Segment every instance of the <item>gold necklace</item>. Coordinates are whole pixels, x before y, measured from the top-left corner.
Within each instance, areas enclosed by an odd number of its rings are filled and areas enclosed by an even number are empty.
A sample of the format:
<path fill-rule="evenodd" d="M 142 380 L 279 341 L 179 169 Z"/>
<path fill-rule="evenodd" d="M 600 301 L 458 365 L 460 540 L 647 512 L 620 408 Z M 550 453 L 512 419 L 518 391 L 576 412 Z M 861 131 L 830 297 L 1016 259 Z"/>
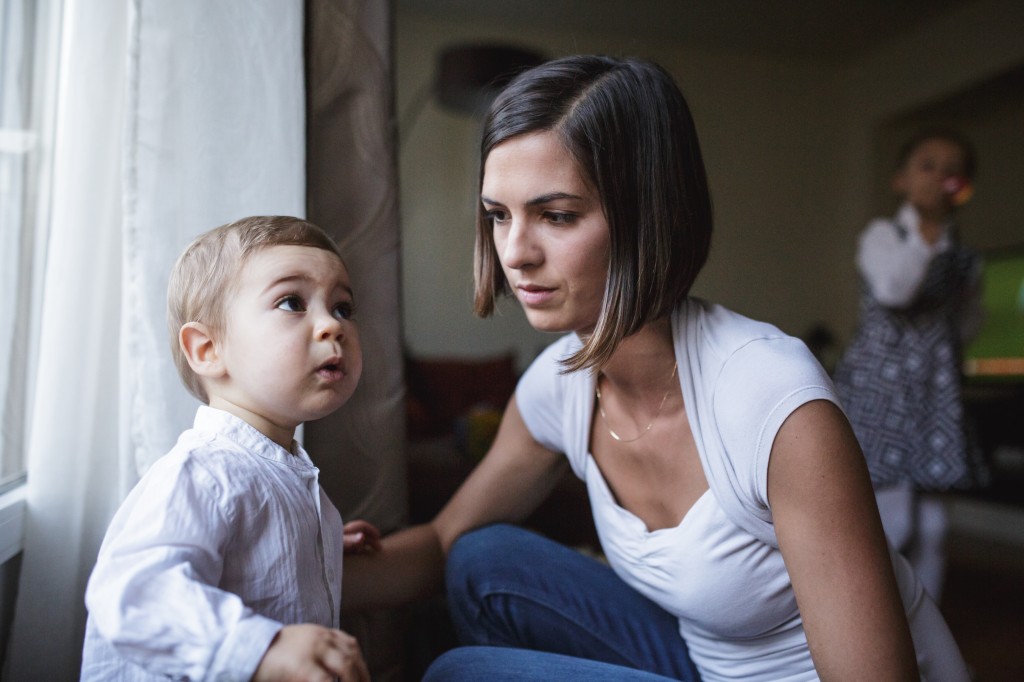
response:
<path fill-rule="evenodd" d="M 629 443 L 637 441 L 649 432 L 660 413 L 673 387 L 671 381 L 676 375 L 678 362 L 676 362 L 673 367 L 670 377 L 670 384 L 664 395 L 654 416 L 649 424 L 638 435 L 633 438 L 627 439 L 622 437 L 611 428 L 606 414 L 601 403 L 601 393 L 599 385 L 600 378 L 599 376 L 595 386 L 595 391 L 600 415 L 605 423 L 607 429 L 612 438 L 618 442 Z"/>

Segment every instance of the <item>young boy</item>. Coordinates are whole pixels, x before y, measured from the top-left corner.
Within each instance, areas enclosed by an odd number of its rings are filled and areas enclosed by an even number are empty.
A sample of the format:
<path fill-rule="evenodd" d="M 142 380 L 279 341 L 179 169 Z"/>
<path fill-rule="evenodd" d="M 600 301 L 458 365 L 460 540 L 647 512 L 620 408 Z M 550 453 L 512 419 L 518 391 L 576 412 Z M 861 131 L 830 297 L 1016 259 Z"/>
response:
<path fill-rule="evenodd" d="M 197 238 L 180 257 L 169 280 L 168 321 L 174 359 L 186 387 L 205 404 L 199 408 L 193 428 L 184 432 L 172 450 L 149 469 L 112 519 L 85 594 L 89 615 L 83 654 L 82 680 L 223 679 L 227 680 L 316 679 L 368 680 L 369 676 L 355 640 L 338 629 L 342 557 L 350 532 L 354 550 L 379 547 L 376 529 L 359 521 L 343 528 L 341 517 L 318 483 L 318 470 L 293 437 L 298 424 L 330 414 L 350 398 L 361 375 L 362 359 L 349 276 L 335 243 L 317 226 L 292 217 L 250 217 L 219 227 Z"/>

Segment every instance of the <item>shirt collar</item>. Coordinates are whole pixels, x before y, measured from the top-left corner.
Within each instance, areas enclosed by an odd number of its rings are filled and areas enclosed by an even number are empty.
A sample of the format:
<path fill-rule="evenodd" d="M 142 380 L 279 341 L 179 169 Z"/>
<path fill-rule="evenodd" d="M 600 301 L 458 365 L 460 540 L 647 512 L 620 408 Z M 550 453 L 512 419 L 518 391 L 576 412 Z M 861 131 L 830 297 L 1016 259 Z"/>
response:
<path fill-rule="evenodd" d="M 194 428 L 200 431 L 216 433 L 235 443 L 253 455 L 297 469 L 318 471 L 305 450 L 297 441 L 293 441 L 294 454 L 285 449 L 242 419 L 228 412 L 202 404 L 197 411 L 194 422 Z"/>

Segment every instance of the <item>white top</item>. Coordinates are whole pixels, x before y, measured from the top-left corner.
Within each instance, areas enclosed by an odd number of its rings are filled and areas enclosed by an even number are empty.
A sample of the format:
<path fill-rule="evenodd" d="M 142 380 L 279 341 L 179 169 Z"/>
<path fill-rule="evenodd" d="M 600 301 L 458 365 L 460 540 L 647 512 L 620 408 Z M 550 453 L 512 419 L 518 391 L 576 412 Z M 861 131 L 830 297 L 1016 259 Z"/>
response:
<path fill-rule="evenodd" d="M 954 247 L 954 224 L 951 218 L 944 223 L 940 236 L 933 245 L 925 241 L 920 231 L 921 215 L 911 203 L 904 201 L 893 218 L 881 217 L 871 220 L 859 237 L 856 258 L 857 269 L 871 294 L 883 307 L 900 309 L 912 304 L 920 292 L 932 259 Z M 981 262 L 977 261 L 971 276 L 970 292 L 958 310 L 956 322 L 961 341 L 967 342 L 979 332 L 984 321 L 985 314 L 981 299 Z"/>
<path fill-rule="evenodd" d="M 525 373 L 516 390 L 517 405 L 532 436 L 548 449 L 565 453 L 575 473 L 586 482 L 599 538 L 610 565 L 625 582 L 678 618 L 680 632 L 705 682 L 724 680 L 771 681 L 817 680 L 790 580 L 776 543 L 767 498 L 767 470 L 772 443 L 783 421 L 799 406 L 816 398 L 837 402 L 829 378 L 803 344 L 768 324 L 752 321 L 720 307 L 690 298 L 671 318 L 681 387 L 694 438 L 710 488 L 675 527 L 649 532 L 640 518 L 618 505 L 588 449 L 594 405 L 594 375 L 585 371 L 561 375 L 559 361 L 580 347 L 579 338 L 570 334 L 546 349 Z M 898 560 L 897 576 L 912 623 L 920 612 L 923 593 L 906 563 Z M 931 666 L 930 642 L 917 643 L 920 627 L 913 631 L 922 667 Z M 946 648 L 951 642 L 928 632 L 923 638 Z M 953 661 L 940 662 L 957 670 L 958 653 L 952 644 Z M 945 628 L 933 605 L 927 617 Z"/>
<path fill-rule="evenodd" d="M 952 220 L 946 223 L 938 240 L 933 244 L 927 243 L 920 232 L 920 217 L 913 205 L 907 202 L 900 207 L 894 218 L 877 218 L 871 221 L 859 237 L 856 261 L 858 269 L 875 299 L 884 306 L 897 308 L 909 305 L 914 299 L 923 282 L 930 262 L 936 255 L 949 249 L 952 244 L 951 236 Z M 901 237 L 900 231 L 893 229 L 894 222 L 905 230 L 906 238 Z"/>
<path fill-rule="evenodd" d="M 185 679 L 249 680 L 282 624 L 311 623 L 338 628 L 344 531 L 341 516 L 318 484 L 318 470 L 298 443 L 291 454 L 242 420 L 220 410 L 201 405 L 192 428 L 182 434 L 174 448 L 151 467 L 123 503 L 110 524 L 85 594 L 89 615 L 83 654 L 82 680 L 126 680 Z"/>

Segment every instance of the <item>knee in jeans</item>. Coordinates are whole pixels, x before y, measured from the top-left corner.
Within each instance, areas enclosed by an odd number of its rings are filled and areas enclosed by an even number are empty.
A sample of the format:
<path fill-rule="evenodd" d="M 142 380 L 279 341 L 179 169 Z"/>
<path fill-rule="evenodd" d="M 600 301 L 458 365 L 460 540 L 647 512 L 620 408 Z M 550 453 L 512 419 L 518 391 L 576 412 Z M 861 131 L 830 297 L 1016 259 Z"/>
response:
<path fill-rule="evenodd" d="M 502 548 L 510 547 L 509 538 L 519 530 L 514 527 L 506 524 L 498 524 L 471 531 L 459 537 L 453 544 L 448 554 L 446 569 L 446 587 L 449 597 L 456 595 L 463 604 L 476 600 L 475 590 L 473 586 L 474 578 L 480 574 L 490 562 L 495 560 Z"/>

